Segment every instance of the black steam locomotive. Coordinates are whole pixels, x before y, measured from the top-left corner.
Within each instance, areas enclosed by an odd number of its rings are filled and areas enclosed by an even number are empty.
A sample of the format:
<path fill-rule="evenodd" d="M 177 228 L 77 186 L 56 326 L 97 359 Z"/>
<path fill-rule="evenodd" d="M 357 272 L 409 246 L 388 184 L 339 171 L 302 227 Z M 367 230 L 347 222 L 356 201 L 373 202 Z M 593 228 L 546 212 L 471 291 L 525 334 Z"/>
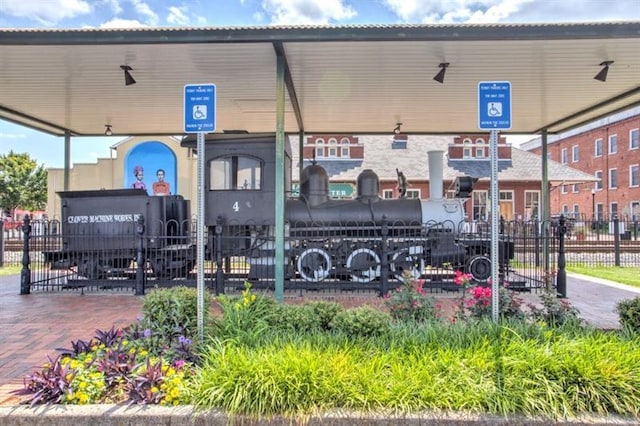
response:
<path fill-rule="evenodd" d="M 291 197 L 291 148 L 286 144 L 284 159 L 286 201 L 285 206 L 285 266 L 287 279 L 313 283 L 336 280 L 366 283 L 388 277 L 400 280 L 406 271 L 416 278 L 423 275 L 428 267 L 448 267 L 469 272 L 479 282 L 486 282 L 491 275 L 490 242 L 487 235 L 483 238 L 465 233 L 463 200 L 443 198 L 443 152 L 433 152 L 429 158 L 431 196 L 429 200 L 409 199 L 381 200 L 378 176 L 371 170 L 364 170 L 357 178 L 357 197 L 347 200 L 332 200 L 329 195 L 329 178 L 324 168 L 316 163 L 305 167 L 300 176 L 300 196 Z M 273 278 L 275 259 L 274 235 L 276 151 L 274 134 L 219 134 L 207 136 L 205 144 L 205 225 L 209 231 L 208 247 L 214 258 L 243 258 L 250 266 L 248 274 L 251 279 Z M 512 243 L 500 242 L 500 256 L 502 269 L 513 255 Z M 192 135 L 184 139 L 181 146 L 195 148 L 197 143 Z"/>
<path fill-rule="evenodd" d="M 424 275 L 430 267 L 446 267 L 467 271 L 479 282 L 486 282 L 491 275 L 490 240 L 465 233 L 463 199 L 447 199 L 442 196 L 442 151 L 429 156 L 431 197 L 427 200 L 411 199 L 381 199 L 378 176 L 371 170 L 364 170 L 357 179 L 356 198 L 347 200 L 330 199 L 328 173 L 318 164 L 308 165 L 301 173 L 299 196 L 291 196 L 291 148 L 286 145 L 284 159 L 285 181 L 285 271 L 287 280 L 308 283 L 347 281 L 354 283 L 368 283 L 388 278 L 400 280 L 406 271 L 416 278 Z M 102 278 L 129 267 L 143 240 L 146 263 L 156 276 L 168 278 L 185 277 L 194 266 L 196 255 L 188 202 L 179 196 L 148 196 L 144 190 L 123 189 L 114 190 L 62 192 L 63 250 L 58 256 L 77 269 L 79 275 L 89 278 Z M 274 134 L 240 134 L 208 134 L 205 143 L 205 226 L 207 230 L 206 257 L 213 264 L 225 263 L 225 273 L 232 274 L 248 264 L 245 278 L 254 280 L 273 279 L 276 247 L 274 243 L 276 150 Z M 513 246 L 506 241 L 500 244 L 500 262 L 506 264 L 513 254 Z M 183 147 L 196 148 L 195 138 L 189 135 L 182 142 Z"/>

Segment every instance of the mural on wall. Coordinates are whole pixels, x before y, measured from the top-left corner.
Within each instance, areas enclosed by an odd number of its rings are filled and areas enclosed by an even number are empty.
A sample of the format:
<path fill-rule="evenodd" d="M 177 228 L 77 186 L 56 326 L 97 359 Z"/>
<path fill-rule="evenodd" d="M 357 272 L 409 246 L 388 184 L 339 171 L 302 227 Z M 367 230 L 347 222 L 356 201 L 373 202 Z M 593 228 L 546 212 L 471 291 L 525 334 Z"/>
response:
<path fill-rule="evenodd" d="M 177 177 L 176 166 L 176 158 L 174 152 L 166 145 L 157 141 L 146 141 L 138 144 L 127 153 L 124 163 L 125 170 L 124 174 L 125 178 L 125 187 L 130 188 L 139 188 L 146 189 L 150 195 L 169 195 L 177 193 L 177 188 L 176 181 Z"/>

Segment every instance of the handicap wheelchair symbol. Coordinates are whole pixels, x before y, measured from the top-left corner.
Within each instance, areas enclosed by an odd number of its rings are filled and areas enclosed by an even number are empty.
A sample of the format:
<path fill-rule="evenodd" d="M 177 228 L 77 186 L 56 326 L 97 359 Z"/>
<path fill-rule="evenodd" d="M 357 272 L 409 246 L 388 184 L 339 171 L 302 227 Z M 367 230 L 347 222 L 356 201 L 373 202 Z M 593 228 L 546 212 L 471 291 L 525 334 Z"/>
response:
<path fill-rule="evenodd" d="M 498 117 L 502 116 L 502 103 L 500 102 L 489 102 L 488 105 L 488 116 L 491 117 Z"/>
<path fill-rule="evenodd" d="M 194 105 L 193 107 L 192 116 L 193 114 L 193 119 L 198 120 L 203 120 L 207 118 L 207 106 L 205 105 Z"/>

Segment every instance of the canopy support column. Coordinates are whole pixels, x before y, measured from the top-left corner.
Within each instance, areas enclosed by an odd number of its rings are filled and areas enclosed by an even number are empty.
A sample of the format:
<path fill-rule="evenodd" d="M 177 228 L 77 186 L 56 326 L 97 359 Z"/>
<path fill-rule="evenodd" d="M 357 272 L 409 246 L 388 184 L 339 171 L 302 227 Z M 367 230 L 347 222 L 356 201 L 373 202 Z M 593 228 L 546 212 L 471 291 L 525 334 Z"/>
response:
<path fill-rule="evenodd" d="M 285 74 L 285 59 L 281 56 L 277 56 L 276 89 L 276 149 L 275 164 L 276 168 L 275 173 L 275 281 L 275 298 L 279 303 L 283 303 L 284 277 L 284 254 L 285 250 L 284 237 L 284 214 L 285 196 L 284 192 L 285 166 L 285 145 L 284 122 L 285 84 L 284 78 Z"/>
<path fill-rule="evenodd" d="M 64 184 L 63 182 L 64 187 L 64 191 L 69 191 L 69 187 L 70 183 L 69 184 L 70 166 L 70 142 L 71 138 L 70 131 L 66 129 L 64 137 Z"/>

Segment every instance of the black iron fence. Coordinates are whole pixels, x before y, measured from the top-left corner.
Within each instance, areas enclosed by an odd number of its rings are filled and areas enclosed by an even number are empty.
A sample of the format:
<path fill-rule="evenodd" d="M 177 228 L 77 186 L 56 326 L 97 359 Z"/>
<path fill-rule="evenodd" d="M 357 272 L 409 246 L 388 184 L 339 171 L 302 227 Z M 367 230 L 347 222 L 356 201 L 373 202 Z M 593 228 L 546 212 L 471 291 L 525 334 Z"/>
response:
<path fill-rule="evenodd" d="M 460 287 L 454 282 L 455 270 L 470 272 L 482 278 L 490 275 L 490 228 L 489 223 L 474 221 L 455 226 L 451 223 L 385 223 L 381 226 L 373 223 L 349 223 L 339 227 L 319 223 L 287 224 L 284 251 L 285 291 L 338 291 L 386 293 L 400 284 L 404 274 L 425 281 L 424 288 L 437 292 L 457 291 Z M 147 288 L 179 285 L 196 286 L 195 221 L 178 226 L 189 231 L 184 237 L 145 234 L 139 223 L 124 224 L 117 237 L 98 234 L 64 235 L 59 221 L 26 221 L 21 230 L 20 238 L 0 238 L 2 248 L 0 260 L 4 266 L 19 267 L 21 272 L 21 292 L 40 291 L 130 291 L 142 295 Z M 609 222 L 554 218 L 549 221 L 500 221 L 499 279 L 514 289 L 526 291 L 555 286 L 561 266 L 640 266 L 640 229 L 635 222 L 614 218 Z M 216 293 L 238 291 L 248 280 L 256 288 L 273 289 L 275 285 L 276 246 L 272 226 L 255 223 L 230 223 L 208 231 L 203 268 L 206 286 Z"/>

